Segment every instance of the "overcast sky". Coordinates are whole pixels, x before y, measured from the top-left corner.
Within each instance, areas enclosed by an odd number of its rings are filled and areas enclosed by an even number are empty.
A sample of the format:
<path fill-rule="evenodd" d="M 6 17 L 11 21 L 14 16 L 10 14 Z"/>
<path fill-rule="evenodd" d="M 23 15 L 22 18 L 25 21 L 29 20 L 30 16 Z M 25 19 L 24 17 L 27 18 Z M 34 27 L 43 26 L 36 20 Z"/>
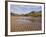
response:
<path fill-rule="evenodd" d="M 29 5 L 19 5 L 11 4 L 10 7 L 10 11 L 17 14 L 24 14 L 28 13 L 32 11 L 38 11 L 42 10 L 42 7 L 41 6 L 37 6 Z"/>

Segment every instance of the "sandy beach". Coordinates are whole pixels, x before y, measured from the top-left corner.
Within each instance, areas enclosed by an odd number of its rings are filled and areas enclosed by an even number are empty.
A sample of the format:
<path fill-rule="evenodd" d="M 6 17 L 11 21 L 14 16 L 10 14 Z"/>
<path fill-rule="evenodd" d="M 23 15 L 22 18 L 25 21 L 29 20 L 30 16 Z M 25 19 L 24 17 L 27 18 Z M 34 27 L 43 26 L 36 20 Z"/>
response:
<path fill-rule="evenodd" d="M 25 16 L 11 16 L 11 32 L 17 32 L 21 31 L 19 32 L 24 31 L 36 31 L 41 30 L 41 17 L 37 17 Z"/>

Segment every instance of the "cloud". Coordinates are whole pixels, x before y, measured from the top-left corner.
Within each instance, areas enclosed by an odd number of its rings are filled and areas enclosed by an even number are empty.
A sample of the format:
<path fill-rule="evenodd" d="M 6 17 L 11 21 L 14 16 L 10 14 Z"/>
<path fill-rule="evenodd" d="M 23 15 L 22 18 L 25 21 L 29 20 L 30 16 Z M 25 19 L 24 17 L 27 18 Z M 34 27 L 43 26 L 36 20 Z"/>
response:
<path fill-rule="evenodd" d="M 13 13 L 24 14 L 28 13 L 32 11 L 38 11 L 42 10 L 42 7 L 40 6 L 28 5 L 17 5 L 11 4 L 10 9 Z"/>

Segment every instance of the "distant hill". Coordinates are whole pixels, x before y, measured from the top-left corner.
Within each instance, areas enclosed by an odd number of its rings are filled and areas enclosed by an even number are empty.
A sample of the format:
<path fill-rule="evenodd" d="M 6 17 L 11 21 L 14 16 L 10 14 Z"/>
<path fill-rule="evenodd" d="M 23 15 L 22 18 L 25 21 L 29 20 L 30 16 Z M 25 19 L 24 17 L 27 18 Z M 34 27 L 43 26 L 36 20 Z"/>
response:
<path fill-rule="evenodd" d="M 11 12 L 11 15 L 16 16 L 32 16 L 37 17 L 38 16 L 42 16 L 42 11 L 36 11 L 38 12 L 35 11 L 31 11 L 33 12 L 29 12 L 28 14 L 23 14 L 21 15 Z"/>
<path fill-rule="evenodd" d="M 31 12 L 27 15 L 35 16 L 33 17 L 42 16 L 42 11 L 37 11 L 39 12 L 33 11 Z"/>
<path fill-rule="evenodd" d="M 10 14 L 14 16 L 18 15 L 19 14 L 13 13 Z"/>

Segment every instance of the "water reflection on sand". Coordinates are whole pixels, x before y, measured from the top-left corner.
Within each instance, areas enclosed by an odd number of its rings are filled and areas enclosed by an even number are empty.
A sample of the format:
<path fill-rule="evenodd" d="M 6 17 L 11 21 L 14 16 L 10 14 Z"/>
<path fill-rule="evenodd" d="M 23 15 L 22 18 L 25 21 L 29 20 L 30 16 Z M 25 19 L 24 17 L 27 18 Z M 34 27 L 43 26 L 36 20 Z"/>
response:
<path fill-rule="evenodd" d="M 22 23 L 27 24 L 31 24 L 32 22 L 30 18 L 31 17 L 21 17 L 15 21 L 19 24 L 24 24 Z"/>

